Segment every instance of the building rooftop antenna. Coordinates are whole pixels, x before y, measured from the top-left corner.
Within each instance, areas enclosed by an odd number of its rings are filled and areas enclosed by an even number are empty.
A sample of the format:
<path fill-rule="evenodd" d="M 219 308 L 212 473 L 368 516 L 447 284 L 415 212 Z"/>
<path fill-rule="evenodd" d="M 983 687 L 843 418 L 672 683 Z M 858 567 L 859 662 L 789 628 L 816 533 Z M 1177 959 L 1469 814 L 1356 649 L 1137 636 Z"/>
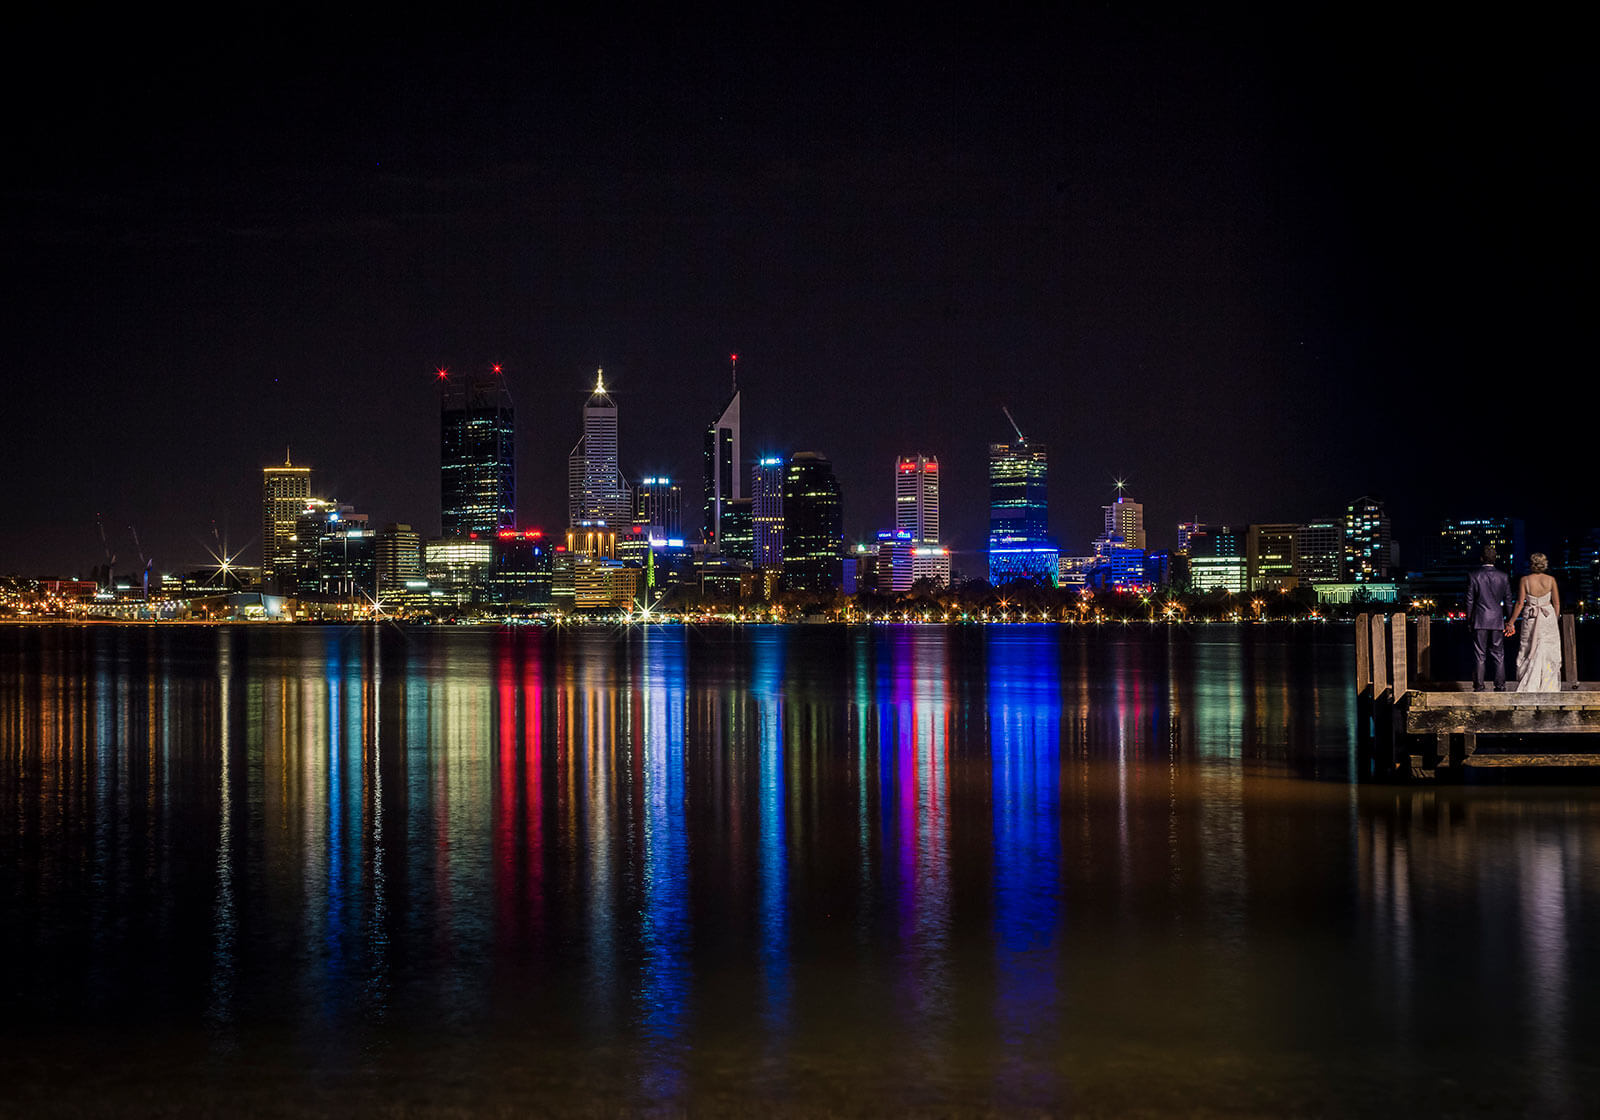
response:
<path fill-rule="evenodd" d="M 1025 444 L 1027 441 L 1020 428 L 1006 405 L 1002 405 L 1002 410 L 1008 420 L 1017 434 L 1019 441 Z"/>
<path fill-rule="evenodd" d="M 737 367 L 738 353 L 730 353 L 731 382 L 732 392 L 738 394 L 737 375 Z"/>

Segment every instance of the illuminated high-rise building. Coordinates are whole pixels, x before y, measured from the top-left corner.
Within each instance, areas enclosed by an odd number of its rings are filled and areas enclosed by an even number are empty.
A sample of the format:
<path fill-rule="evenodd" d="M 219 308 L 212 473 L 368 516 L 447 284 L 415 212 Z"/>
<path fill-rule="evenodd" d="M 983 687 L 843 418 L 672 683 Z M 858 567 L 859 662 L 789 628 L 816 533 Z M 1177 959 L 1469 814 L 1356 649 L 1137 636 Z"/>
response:
<path fill-rule="evenodd" d="M 1394 557 L 1391 523 L 1381 499 L 1364 495 L 1348 505 L 1346 510 L 1344 542 L 1346 579 L 1355 583 L 1386 581 L 1390 578 Z"/>
<path fill-rule="evenodd" d="M 732 371 L 732 389 L 730 398 L 706 430 L 704 438 L 704 499 L 702 533 L 703 540 L 715 550 L 719 549 L 727 503 L 743 497 L 740 397 L 736 374 L 737 353 L 730 356 Z"/>
<path fill-rule="evenodd" d="M 380 592 L 391 593 L 403 590 L 410 583 L 423 578 L 422 538 L 409 524 L 391 523 L 377 534 L 375 544 L 377 571 L 377 587 Z"/>
<path fill-rule="evenodd" d="M 310 466 L 294 466 L 287 453 L 283 466 L 263 467 L 262 576 L 263 587 L 271 593 L 283 590 L 284 578 L 292 574 L 295 562 L 295 520 L 303 513 L 310 496 Z"/>
<path fill-rule="evenodd" d="M 652 538 L 663 540 L 682 539 L 682 487 L 665 476 L 648 476 L 640 479 L 633 490 L 634 510 L 633 524 L 642 529 L 647 539 Z"/>
<path fill-rule="evenodd" d="M 1335 584 L 1344 582 L 1344 557 L 1345 529 L 1342 519 L 1332 517 L 1315 519 L 1299 527 L 1296 533 L 1294 573 L 1297 586 L 1310 587 L 1325 584 Z"/>
<path fill-rule="evenodd" d="M 937 457 L 918 454 L 898 457 L 895 466 L 895 530 L 893 534 L 880 534 L 879 586 L 884 570 L 883 541 L 892 542 L 887 569 L 891 573 L 890 590 L 900 592 L 909 591 L 916 581 L 926 579 L 938 584 L 948 584 L 950 576 L 949 552 L 940 543 L 939 467 Z"/>
<path fill-rule="evenodd" d="M 996 586 L 1018 579 L 1036 579 L 1054 585 L 1059 577 L 1059 550 L 1048 532 L 1047 477 L 1047 452 L 1045 444 L 1028 440 L 1012 420 L 1017 436 L 1016 443 L 992 443 L 989 447 L 989 473 L 991 510 L 989 544 L 989 581 Z"/>
<path fill-rule="evenodd" d="M 1231 594 L 1243 594 L 1247 589 L 1247 562 L 1239 535 L 1231 527 L 1224 525 L 1210 528 L 1193 536 L 1190 541 L 1189 573 L 1192 589 L 1200 594 L 1221 589 Z"/>
<path fill-rule="evenodd" d="M 494 366 L 487 372 L 475 374 L 451 374 L 442 368 L 437 372 L 441 394 L 441 531 L 446 538 L 464 538 L 475 532 L 486 536 L 515 524 L 514 409 L 499 365 Z"/>
<path fill-rule="evenodd" d="M 781 457 L 767 456 L 758 460 L 752 471 L 752 487 L 753 559 L 757 568 L 775 568 L 782 566 L 784 554 L 784 516 L 783 493 L 785 470 L 785 462 Z"/>
<path fill-rule="evenodd" d="M 1115 548 L 1142 550 L 1146 549 L 1146 536 L 1143 524 L 1143 507 L 1141 503 L 1131 500 L 1123 493 L 1124 483 L 1119 481 L 1117 485 L 1117 495 L 1113 503 L 1103 507 L 1104 527 L 1102 534 L 1095 541 L 1096 555 L 1107 555 Z"/>
<path fill-rule="evenodd" d="M 785 469 L 783 493 L 783 584 L 788 591 L 829 592 L 840 588 L 843 574 L 843 532 L 841 491 L 829 460 L 816 452 L 799 452 L 791 456 Z"/>
<path fill-rule="evenodd" d="M 583 409 L 583 433 L 569 457 L 569 525 L 601 523 L 615 530 L 632 525 L 632 503 L 630 493 L 619 467 L 618 434 L 618 407 L 605 388 L 602 370 L 597 372 L 596 386 Z"/>
<path fill-rule="evenodd" d="M 918 454 L 898 457 L 895 469 L 895 531 L 912 533 L 912 539 L 917 542 L 936 543 L 940 540 L 939 465 L 937 457 Z"/>
<path fill-rule="evenodd" d="M 1279 523 L 1275 524 L 1253 524 L 1248 527 L 1246 538 L 1246 583 L 1249 591 L 1287 591 L 1297 588 L 1297 542 L 1301 526 L 1297 524 Z"/>

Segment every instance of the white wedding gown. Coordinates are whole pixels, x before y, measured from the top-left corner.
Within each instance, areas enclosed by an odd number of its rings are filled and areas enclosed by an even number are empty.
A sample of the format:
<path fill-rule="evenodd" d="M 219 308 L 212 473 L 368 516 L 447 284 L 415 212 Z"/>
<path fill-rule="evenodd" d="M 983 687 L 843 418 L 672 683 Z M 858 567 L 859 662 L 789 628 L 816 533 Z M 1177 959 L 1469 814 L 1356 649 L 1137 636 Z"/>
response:
<path fill-rule="evenodd" d="M 1520 648 L 1515 692 L 1560 692 L 1562 659 L 1558 617 L 1552 606 L 1550 592 L 1539 596 L 1527 595 L 1524 607 L 1524 621 L 1520 636 Z"/>

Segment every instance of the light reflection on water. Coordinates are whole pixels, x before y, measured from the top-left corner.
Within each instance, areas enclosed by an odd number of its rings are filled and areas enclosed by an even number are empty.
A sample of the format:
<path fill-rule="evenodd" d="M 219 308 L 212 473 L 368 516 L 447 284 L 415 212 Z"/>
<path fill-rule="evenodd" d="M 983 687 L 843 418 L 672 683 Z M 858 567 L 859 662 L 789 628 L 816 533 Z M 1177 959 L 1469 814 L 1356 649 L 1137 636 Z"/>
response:
<path fill-rule="evenodd" d="M 10 627 L 0 630 L 0 883 L 13 901 L 0 919 L 6 1018 L 0 1071 L 16 1102 L 67 1113 L 94 1096 L 226 1093 L 239 1108 L 276 1111 L 286 1083 L 333 1105 L 353 1099 L 469 1106 L 535 1100 L 557 1112 L 587 1105 L 727 1110 L 1333 1110 L 1381 1107 L 1579 1112 L 1595 1100 L 1600 1016 L 1588 999 L 1600 942 L 1599 806 L 1590 791 L 1352 787 L 1346 635 L 1219 629 L 1094 632 L 1046 627 L 515 631 Z"/>

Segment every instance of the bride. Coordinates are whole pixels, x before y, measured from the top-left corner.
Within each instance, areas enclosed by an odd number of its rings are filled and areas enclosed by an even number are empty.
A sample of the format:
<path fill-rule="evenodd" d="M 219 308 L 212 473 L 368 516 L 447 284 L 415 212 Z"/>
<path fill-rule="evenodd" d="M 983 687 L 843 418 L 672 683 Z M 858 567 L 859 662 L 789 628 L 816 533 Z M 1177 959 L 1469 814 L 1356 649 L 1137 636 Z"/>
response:
<path fill-rule="evenodd" d="M 1552 692 L 1561 690 L 1561 641 L 1559 633 L 1560 603 L 1556 581 L 1547 573 L 1548 561 L 1543 553 L 1533 553 L 1530 557 L 1530 574 L 1521 578 L 1517 602 L 1504 632 L 1508 638 L 1514 633 L 1518 619 L 1526 612 L 1519 651 L 1515 692 Z"/>

